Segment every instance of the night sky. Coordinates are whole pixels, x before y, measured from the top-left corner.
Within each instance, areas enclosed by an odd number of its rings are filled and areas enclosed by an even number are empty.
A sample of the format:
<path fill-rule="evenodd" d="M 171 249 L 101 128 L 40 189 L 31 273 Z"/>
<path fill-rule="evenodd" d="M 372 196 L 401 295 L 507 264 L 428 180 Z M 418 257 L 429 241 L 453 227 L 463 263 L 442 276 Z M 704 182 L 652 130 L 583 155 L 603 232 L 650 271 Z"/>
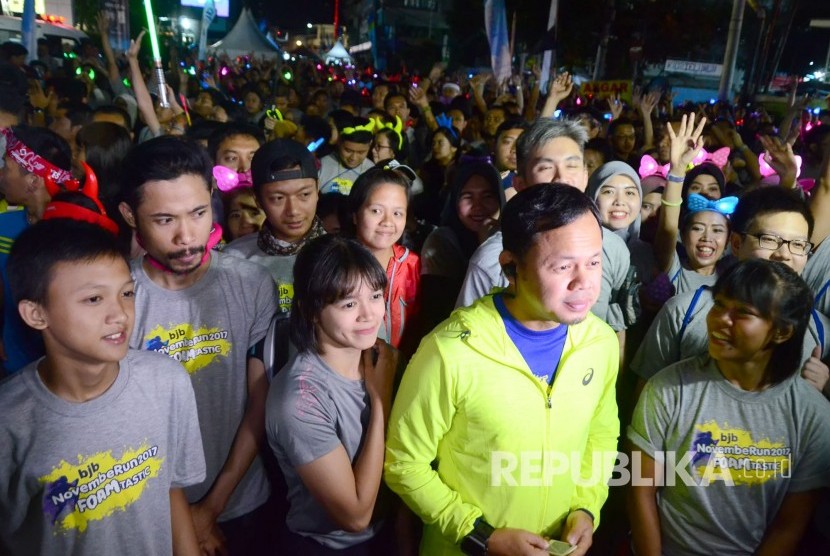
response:
<path fill-rule="evenodd" d="M 784 0 L 778 19 L 783 22 L 795 7 L 795 16 L 787 45 L 781 60 L 781 69 L 802 73 L 809 71 L 809 61 L 814 61 L 817 67 L 824 64 L 830 42 L 830 29 L 810 29 L 809 20 L 817 18 L 830 19 L 830 1 L 804 0 Z M 302 0 L 298 2 L 282 0 L 246 0 L 248 4 L 252 5 L 256 14 L 265 17 L 271 23 L 287 29 L 299 29 L 304 27 L 306 22 L 327 23 L 333 21 L 334 0 Z M 536 26 L 525 25 L 519 32 L 524 32 L 526 40 L 531 43 L 537 42 L 546 19 L 551 0 L 506 0 L 508 14 L 517 10 Z M 567 24 L 567 15 L 575 9 L 585 18 L 585 12 L 596 11 L 590 18 L 597 24 L 580 36 L 591 43 L 590 49 L 596 49 L 597 33 L 604 18 L 606 1 L 560 0 L 560 23 Z M 618 23 L 626 5 L 634 6 L 639 11 L 666 1 L 670 5 L 681 6 L 673 0 L 653 0 L 649 2 L 633 0 L 626 2 L 618 1 Z M 744 18 L 743 41 L 754 41 L 752 34 L 757 27 L 757 19 L 748 2 Z M 774 17 L 772 0 L 757 0 L 758 4 L 767 8 L 768 21 Z M 474 9 L 478 5 L 483 12 L 483 0 L 456 0 Z M 341 20 L 345 15 L 350 0 L 340 0 Z M 724 35 L 729 21 L 721 21 L 719 27 Z M 723 0 L 718 3 L 722 6 L 732 5 L 728 0 Z M 532 14 L 539 14 L 545 17 L 527 17 Z"/>
<path fill-rule="evenodd" d="M 259 0 L 262 14 L 272 23 L 290 29 L 303 27 L 307 22 L 316 23 L 329 23 L 333 22 L 334 4 L 333 0 L 304 0 L 287 2 L 286 0 Z M 345 12 L 344 5 L 346 0 L 340 0 L 341 10 L 341 18 Z M 258 4 L 255 0 L 252 4 Z M 290 9 L 286 8 L 290 3 Z"/>

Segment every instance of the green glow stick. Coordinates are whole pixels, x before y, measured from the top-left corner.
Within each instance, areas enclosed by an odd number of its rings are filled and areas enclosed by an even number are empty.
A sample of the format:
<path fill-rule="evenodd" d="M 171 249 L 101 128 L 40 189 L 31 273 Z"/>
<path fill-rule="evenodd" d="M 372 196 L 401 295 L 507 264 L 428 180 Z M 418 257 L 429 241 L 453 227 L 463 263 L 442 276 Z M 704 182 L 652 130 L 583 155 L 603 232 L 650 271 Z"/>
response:
<path fill-rule="evenodd" d="M 167 97 L 167 91 L 159 45 L 156 29 L 156 24 L 152 6 L 151 0 L 144 0 L 145 11 L 147 17 L 148 27 L 151 43 L 151 48 L 155 66 L 155 69 L 159 92 L 159 101 L 161 106 L 165 108 L 171 106 Z"/>

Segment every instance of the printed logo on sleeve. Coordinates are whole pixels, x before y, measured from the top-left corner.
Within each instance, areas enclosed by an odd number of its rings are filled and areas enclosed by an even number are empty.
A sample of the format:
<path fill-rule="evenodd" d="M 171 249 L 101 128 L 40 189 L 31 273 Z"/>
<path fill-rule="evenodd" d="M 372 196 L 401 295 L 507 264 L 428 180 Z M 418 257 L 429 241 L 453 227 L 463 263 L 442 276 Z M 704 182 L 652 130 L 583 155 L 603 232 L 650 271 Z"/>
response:
<path fill-rule="evenodd" d="M 751 432 L 727 426 L 722 427 L 717 423 L 712 421 L 695 427 L 695 434 L 691 448 L 693 455 L 691 459 L 691 471 L 701 477 L 706 474 L 715 477 L 719 475 L 726 480 L 729 476 L 735 485 L 759 485 L 773 479 L 790 477 L 792 461 L 791 448 L 782 442 L 775 442 L 767 438 L 754 440 Z"/>
<path fill-rule="evenodd" d="M 45 487 L 41 506 L 47 520 L 60 531 L 76 530 L 83 533 L 91 521 L 102 520 L 116 512 L 123 511 L 140 499 L 150 479 L 158 477 L 164 460 L 159 454 L 158 446 L 149 446 L 145 444 L 134 450 L 125 451 L 120 458 L 113 457 L 111 450 L 86 457 L 79 455 L 76 465 L 63 460 L 48 474 L 38 479 Z"/>
<path fill-rule="evenodd" d="M 227 357 L 231 350 L 232 345 L 229 339 L 229 332 L 223 329 L 201 327 L 197 329 L 190 324 L 184 323 L 166 329 L 160 325 L 149 331 L 143 339 L 144 349 L 162 353 L 181 363 L 187 371 L 191 375 L 211 364 L 217 357 Z"/>

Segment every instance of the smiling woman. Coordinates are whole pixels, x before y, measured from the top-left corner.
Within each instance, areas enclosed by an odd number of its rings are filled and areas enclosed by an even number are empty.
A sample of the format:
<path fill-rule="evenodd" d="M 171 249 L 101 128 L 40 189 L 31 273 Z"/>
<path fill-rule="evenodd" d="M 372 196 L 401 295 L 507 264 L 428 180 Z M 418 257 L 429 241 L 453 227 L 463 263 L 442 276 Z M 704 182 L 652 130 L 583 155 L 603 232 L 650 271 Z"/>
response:
<path fill-rule="evenodd" d="M 384 296 L 386 311 L 379 337 L 400 348 L 404 334 L 412 326 L 407 326 L 418 312 L 420 292 L 420 259 L 418 255 L 399 243 L 405 229 L 410 198 L 410 182 L 402 173 L 391 169 L 374 168 L 359 176 L 349 194 L 345 230 L 372 253 L 386 272 L 389 287 L 385 289 Z"/>
<path fill-rule="evenodd" d="M 626 162 L 612 161 L 602 165 L 590 176 L 585 193 L 597 203 L 604 227 L 614 232 L 624 240 L 631 254 L 631 263 L 637 270 L 639 275 L 643 281 L 649 281 L 655 265 L 652 247 L 640 239 L 642 199 L 642 188 L 639 176 Z"/>
<path fill-rule="evenodd" d="M 761 260 L 745 260 L 720 276 L 713 290 L 715 303 L 708 315 L 709 354 L 687 359 L 662 370 L 646 384 L 627 435 L 634 448 L 632 457 L 642 461 L 643 478 L 656 481 L 635 483 L 631 490 L 630 505 L 634 545 L 638 554 L 696 554 L 713 553 L 792 554 L 807 526 L 821 488 L 830 485 L 827 462 L 830 458 L 830 414 L 822 395 L 798 376 L 804 336 L 811 316 L 812 292 L 799 276 L 785 264 Z M 678 477 L 664 477 L 661 473 L 663 458 L 676 457 Z M 749 506 L 765 508 L 765 511 L 741 511 Z M 692 457 L 679 458 L 688 451 Z"/>
<path fill-rule="evenodd" d="M 373 255 L 356 241 L 333 235 L 327 235 L 310 241 L 298 254 L 294 270 L 295 291 L 291 313 L 291 337 L 300 353 L 276 375 L 269 391 L 266 410 L 266 427 L 269 444 L 274 452 L 288 484 L 290 508 L 281 545 L 290 554 L 338 554 L 340 550 L 353 549 L 356 555 L 371 547 L 383 523 L 383 516 L 375 512 L 380 486 L 384 452 L 384 434 L 391 403 L 393 380 L 397 363 L 397 352 L 377 337 L 384 313 L 385 272 Z"/>
<path fill-rule="evenodd" d="M 423 308 L 423 333 L 427 332 L 450 314 L 462 285 L 468 262 L 475 251 L 490 235 L 496 228 L 500 212 L 505 202 L 500 177 L 495 167 L 484 161 L 462 162 L 458 168 L 447 200 L 441 215 L 441 226 L 429 234 L 421 250 L 423 298 L 430 301 Z"/>

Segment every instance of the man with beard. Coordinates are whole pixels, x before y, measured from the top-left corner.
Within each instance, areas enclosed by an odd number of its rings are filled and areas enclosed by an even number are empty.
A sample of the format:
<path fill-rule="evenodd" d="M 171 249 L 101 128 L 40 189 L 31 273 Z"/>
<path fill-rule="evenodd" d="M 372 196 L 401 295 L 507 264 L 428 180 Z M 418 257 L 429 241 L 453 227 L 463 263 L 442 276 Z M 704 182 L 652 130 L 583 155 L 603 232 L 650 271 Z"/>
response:
<path fill-rule="evenodd" d="M 139 145 L 125 158 L 123 183 L 125 200 L 119 207 L 127 223 L 136 230 L 137 239 L 147 254 L 133 261 L 132 270 L 136 284 L 136 317 L 130 347 L 161 352 L 180 362 L 189 373 L 195 393 L 207 468 L 206 481 L 185 490 L 203 553 L 262 554 L 268 543 L 268 512 L 265 506 L 270 490 L 263 465 L 257 453 L 264 431 L 264 404 L 268 385 L 261 360 L 247 357 L 248 351 L 263 339 L 276 308 L 276 293 L 266 270 L 254 263 L 212 251 L 222 233 L 213 223 L 211 207 L 211 160 L 200 146 L 171 137 L 160 137 Z"/>

